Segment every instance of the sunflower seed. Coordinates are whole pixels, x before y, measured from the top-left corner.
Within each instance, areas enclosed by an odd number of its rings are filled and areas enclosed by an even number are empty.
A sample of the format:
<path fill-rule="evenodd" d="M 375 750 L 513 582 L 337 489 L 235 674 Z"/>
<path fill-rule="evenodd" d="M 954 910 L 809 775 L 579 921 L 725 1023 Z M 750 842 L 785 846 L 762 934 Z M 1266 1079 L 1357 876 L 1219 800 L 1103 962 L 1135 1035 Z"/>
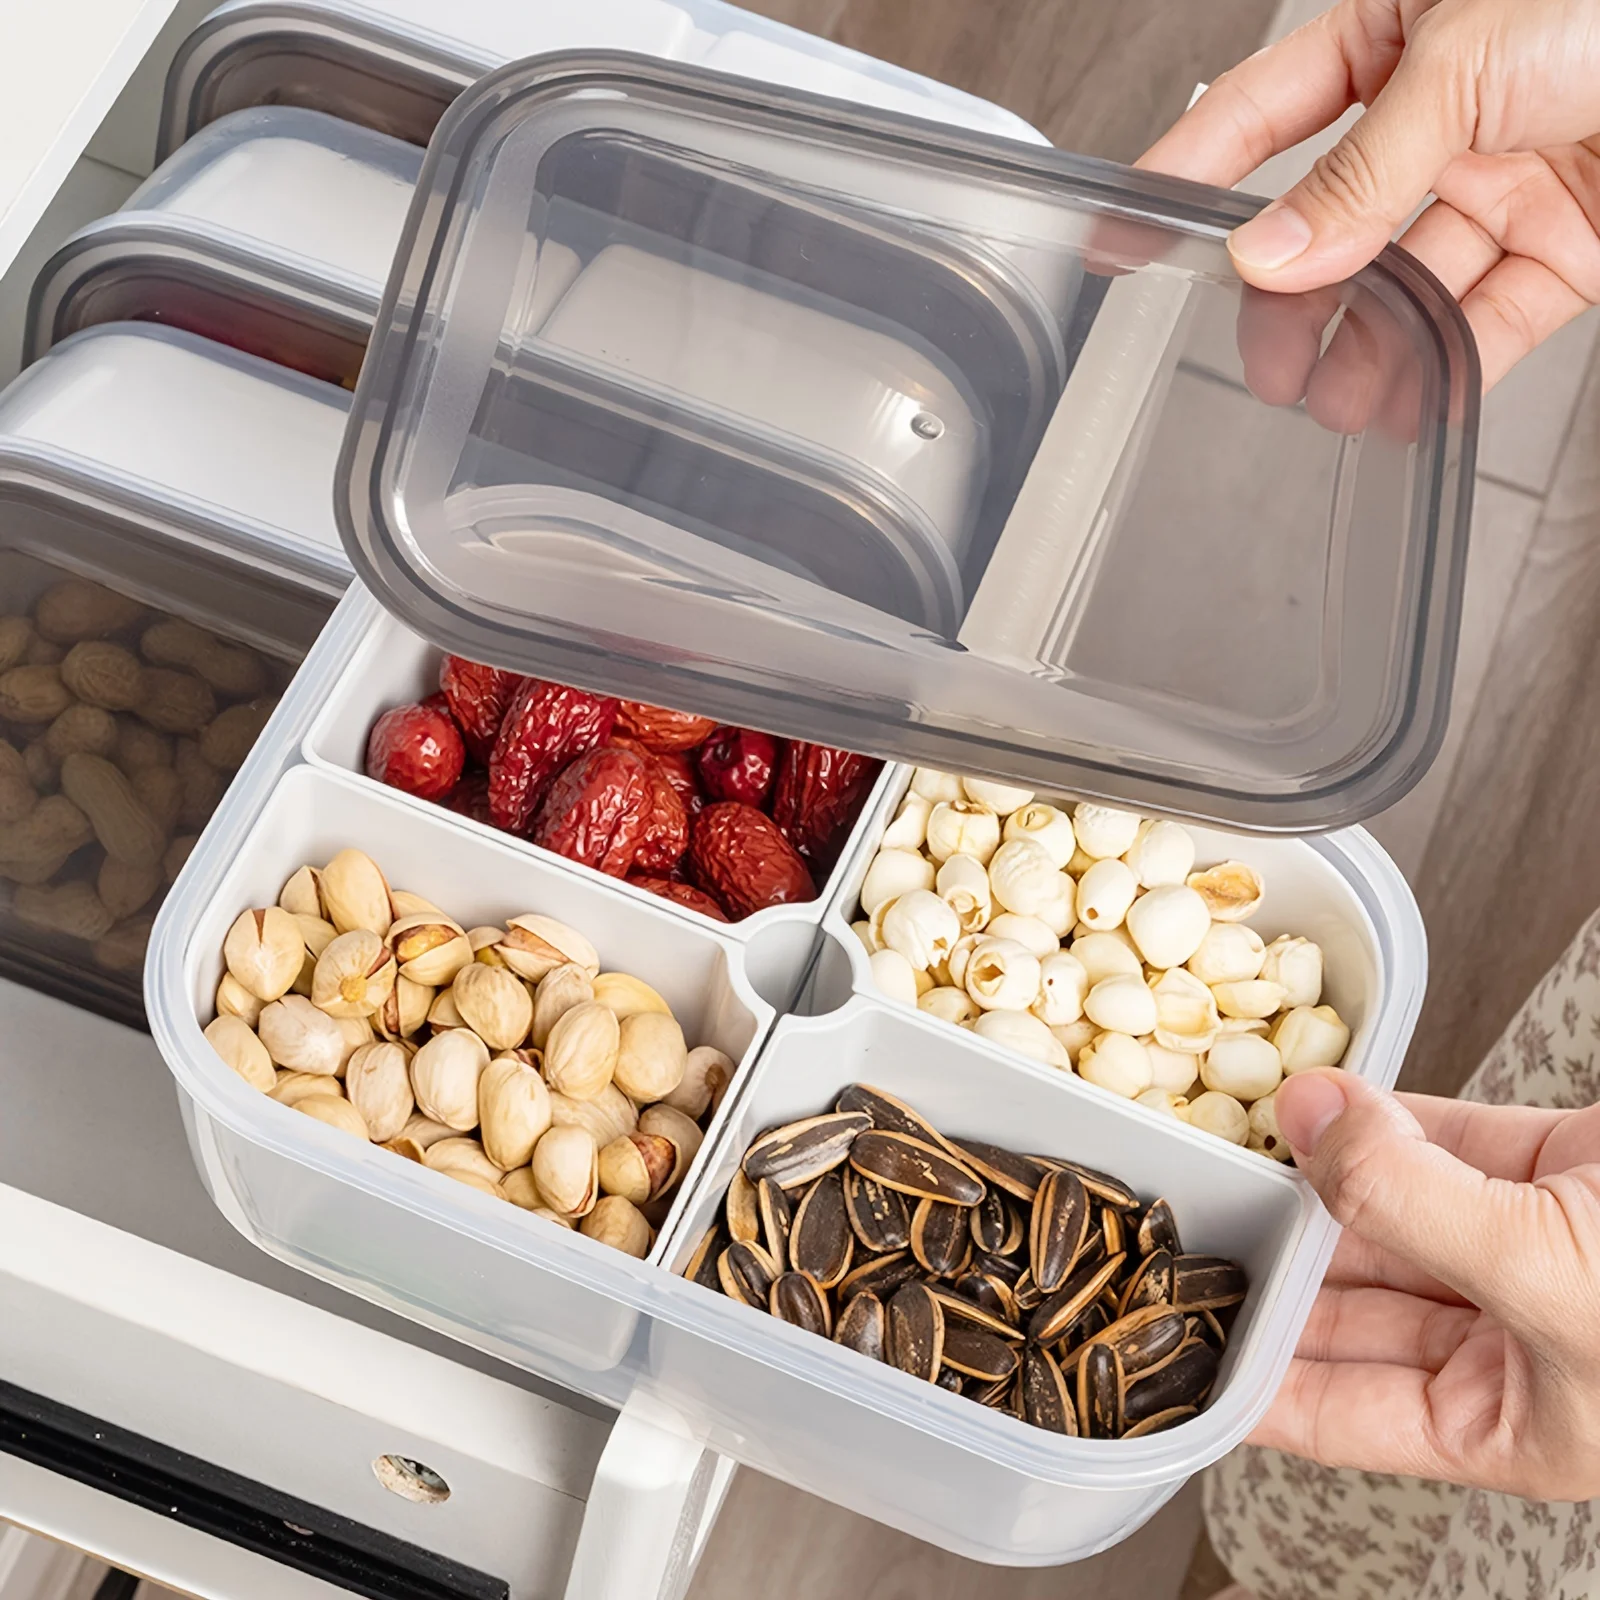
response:
<path fill-rule="evenodd" d="M 1029 1338 L 1041 1344 L 1050 1344 L 1062 1337 L 1076 1320 L 1096 1301 L 1102 1290 L 1120 1271 L 1126 1258 L 1121 1256 L 1077 1270 L 1058 1291 L 1044 1300 L 1032 1313 L 1027 1328 Z"/>
<path fill-rule="evenodd" d="M 1236 1305 L 1244 1299 L 1248 1285 L 1244 1270 L 1235 1262 L 1220 1257 L 1189 1254 L 1175 1257 L 1173 1303 L 1185 1310 L 1215 1309 Z"/>
<path fill-rule="evenodd" d="M 987 1383 L 997 1382 L 1012 1376 L 1018 1371 L 1019 1359 L 1015 1344 L 968 1322 L 955 1320 L 946 1315 L 942 1356 L 945 1367 Z M 942 1310 L 948 1303 L 941 1301 Z"/>
<path fill-rule="evenodd" d="M 957 1293 L 930 1285 L 931 1290 L 944 1312 L 947 1332 L 959 1324 L 977 1329 L 1008 1341 L 1021 1342 L 1024 1336 L 1021 1330 Z"/>
<path fill-rule="evenodd" d="M 1077 1371 L 1077 1402 L 1080 1432 L 1087 1438 L 1116 1438 L 1123 1428 L 1122 1377 L 1115 1349 L 1107 1344 L 1094 1343 L 1086 1347 L 1079 1361 Z"/>
<path fill-rule="evenodd" d="M 1020 1389 L 1024 1418 L 1035 1426 L 1069 1436 L 1077 1436 L 1079 1429 L 1075 1395 L 1060 1367 L 1050 1354 L 1038 1346 L 1030 1345 L 1023 1351 Z"/>
<path fill-rule="evenodd" d="M 742 1303 L 765 1311 L 768 1306 L 772 1283 L 778 1275 L 777 1264 L 760 1245 L 736 1240 L 723 1252 L 718 1263 L 719 1280 L 725 1294 Z"/>
<path fill-rule="evenodd" d="M 846 1274 L 837 1287 L 837 1293 L 841 1306 L 862 1292 L 872 1292 L 885 1302 L 905 1283 L 921 1277 L 922 1269 L 907 1250 L 864 1261 Z"/>
<path fill-rule="evenodd" d="M 1054 1171 L 1044 1176 L 1036 1193 L 1030 1220 L 1029 1259 L 1033 1280 L 1045 1294 L 1053 1294 L 1066 1282 L 1082 1249 L 1088 1230 L 1090 1206 L 1088 1195 L 1081 1181 L 1070 1172 Z"/>
<path fill-rule="evenodd" d="M 795 1271 L 807 1273 L 821 1289 L 831 1289 L 838 1285 L 849 1269 L 855 1241 L 846 1216 L 842 1174 L 830 1172 L 817 1181 L 807 1192 L 795 1212 L 790 1229 L 790 1263 Z"/>
<path fill-rule="evenodd" d="M 1123 1219 L 1124 1214 L 1111 1207 L 1101 1206 L 1099 1216 L 1100 1228 L 1105 1250 L 1108 1255 L 1122 1254 L 1126 1252 L 1126 1231 Z"/>
<path fill-rule="evenodd" d="M 860 1173 L 902 1193 L 968 1207 L 982 1199 L 986 1187 L 971 1168 L 938 1147 L 904 1134 L 873 1131 L 858 1134 L 849 1150 L 850 1164 Z"/>
<path fill-rule="evenodd" d="M 1058 1358 L 1064 1366 L 1076 1359 L 1085 1344 L 1093 1340 L 1116 1320 L 1113 1313 L 1107 1309 L 1102 1298 L 1090 1304 L 1066 1329 L 1054 1342 Z"/>
<path fill-rule="evenodd" d="M 1183 1343 L 1171 1357 L 1127 1385 L 1123 1401 L 1123 1416 L 1126 1424 L 1132 1425 L 1164 1411 L 1183 1406 L 1199 1406 L 1207 1396 L 1216 1379 L 1220 1359 L 1216 1351 L 1202 1340 Z"/>
<path fill-rule="evenodd" d="M 1152 1415 L 1125 1428 L 1121 1438 L 1126 1439 L 1140 1438 L 1174 1427 L 1198 1414 L 1198 1406 L 1188 1405 L 1175 1407 Z"/>
<path fill-rule="evenodd" d="M 886 1319 L 884 1305 L 874 1293 L 862 1292 L 850 1300 L 838 1317 L 833 1336 L 835 1342 L 877 1361 L 886 1360 Z"/>
<path fill-rule="evenodd" d="M 1142 1260 L 1126 1282 L 1119 1301 L 1119 1314 L 1124 1315 L 1148 1305 L 1170 1305 L 1174 1303 L 1174 1259 L 1169 1252 L 1159 1249 Z"/>
<path fill-rule="evenodd" d="M 952 1276 L 962 1270 L 972 1251 L 966 1209 L 923 1198 L 913 1213 L 911 1232 L 911 1248 L 919 1263 L 930 1273 L 938 1277 Z"/>
<path fill-rule="evenodd" d="M 886 1091 L 862 1084 L 852 1084 L 842 1091 L 836 1102 L 836 1111 L 864 1113 L 870 1120 L 871 1126 L 878 1131 L 901 1133 L 955 1154 L 950 1142 L 909 1105 Z"/>
<path fill-rule="evenodd" d="M 969 1225 L 974 1246 L 980 1252 L 1003 1255 L 1007 1253 L 1007 1243 L 1010 1227 L 1006 1198 L 1002 1191 L 991 1187 L 980 1202 L 968 1212 Z"/>
<path fill-rule="evenodd" d="M 845 1199 L 850 1226 L 863 1247 L 874 1253 L 885 1253 L 906 1248 L 910 1239 L 910 1221 L 909 1210 L 903 1195 L 847 1167 L 844 1173 Z"/>
<path fill-rule="evenodd" d="M 790 1271 L 782 1274 L 773 1282 L 769 1297 L 769 1310 L 773 1316 L 824 1337 L 830 1334 L 832 1318 L 827 1298 L 813 1281 L 803 1273 Z"/>
<path fill-rule="evenodd" d="M 789 1253 L 789 1238 L 793 1209 L 789 1196 L 771 1179 L 763 1178 L 756 1186 L 756 1208 L 760 1223 L 760 1241 L 777 1262 L 787 1261 Z"/>
<path fill-rule="evenodd" d="M 797 1121 L 773 1130 L 748 1148 L 742 1164 L 744 1174 L 753 1184 L 766 1176 L 787 1191 L 799 1187 L 843 1164 L 856 1137 L 871 1125 L 865 1113 L 846 1112 L 826 1114 Z"/>
<path fill-rule="evenodd" d="M 1181 1312 L 1153 1306 L 1135 1311 L 1113 1323 L 1095 1336 L 1096 1342 L 1111 1343 L 1117 1350 L 1124 1374 L 1130 1378 L 1158 1364 L 1174 1353 L 1186 1338 L 1186 1320 Z"/>
<path fill-rule="evenodd" d="M 1203 1308 L 1187 1315 L 1187 1322 L 1191 1335 L 1202 1338 L 1220 1352 L 1226 1348 L 1226 1334 L 1219 1320 L 1211 1310 Z"/>
<path fill-rule="evenodd" d="M 989 1385 L 976 1384 L 970 1391 L 970 1397 L 980 1404 L 996 1409 L 1009 1409 L 1016 1389 L 1016 1379 L 1006 1378 Z"/>
<path fill-rule="evenodd" d="M 942 1362 L 944 1332 L 942 1308 L 925 1284 L 911 1282 L 898 1290 L 887 1306 L 887 1350 L 890 1363 L 903 1371 L 930 1381 L 935 1378 Z"/>
<path fill-rule="evenodd" d="M 940 1370 L 934 1381 L 937 1387 L 953 1393 L 960 1394 L 964 1392 L 965 1382 L 962 1374 L 946 1364 Z"/>
<path fill-rule="evenodd" d="M 725 1200 L 725 1219 L 728 1232 L 732 1240 L 747 1243 L 759 1242 L 761 1238 L 761 1220 L 758 1207 L 756 1185 L 741 1171 L 737 1171 L 731 1183 Z"/>
<path fill-rule="evenodd" d="M 1132 1212 L 1139 1210 L 1141 1203 L 1134 1191 L 1125 1184 L 1110 1175 L 1069 1160 L 1057 1160 L 1054 1164 L 1075 1174 L 1083 1182 L 1091 1197 L 1118 1210 Z"/>
<path fill-rule="evenodd" d="M 1025 1264 L 1015 1258 L 984 1253 L 975 1255 L 970 1270 L 1004 1281 L 1013 1291 L 1025 1270 Z"/>
<path fill-rule="evenodd" d="M 1020 1313 L 1032 1311 L 1042 1303 L 1044 1297 L 1032 1277 L 1031 1270 L 1024 1269 L 1014 1286 L 1013 1293 Z"/>
<path fill-rule="evenodd" d="M 950 1145 L 981 1177 L 1027 1204 L 1031 1203 L 1047 1167 L 1037 1159 L 1017 1154 L 998 1146 L 979 1141 L 951 1140 Z"/>
<path fill-rule="evenodd" d="M 714 1224 L 701 1238 L 683 1272 L 683 1276 L 704 1287 L 720 1291 L 721 1286 L 718 1274 L 718 1260 L 728 1241 L 720 1225 Z"/>
<path fill-rule="evenodd" d="M 1018 1313 L 1014 1295 L 1008 1283 L 992 1275 L 969 1271 L 955 1281 L 953 1287 L 959 1296 L 1003 1323 L 1013 1326 L 1017 1323 Z"/>
<path fill-rule="evenodd" d="M 1175 1256 L 1181 1251 L 1178 1232 L 1170 1206 L 1165 1199 L 1158 1199 L 1149 1206 L 1139 1220 L 1136 1238 L 1136 1249 L 1140 1257 L 1147 1256 L 1162 1248 Z"/>

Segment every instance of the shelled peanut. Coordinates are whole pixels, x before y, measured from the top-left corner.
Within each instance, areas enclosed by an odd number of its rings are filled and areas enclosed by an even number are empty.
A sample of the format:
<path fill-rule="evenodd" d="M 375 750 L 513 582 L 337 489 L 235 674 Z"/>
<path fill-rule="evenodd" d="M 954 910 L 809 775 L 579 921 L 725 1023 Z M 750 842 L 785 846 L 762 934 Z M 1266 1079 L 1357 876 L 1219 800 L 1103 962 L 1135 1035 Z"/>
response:
<path fill-rule="evenodd" d="M 666 1001 L 650 985 L 624 972 L 604 971 L 594 946 L 579 930 L 535 911 L 469 929 L 420 896 L 392 889 L 376 861 L 348 848 L 322 868 L 302 867 L 285 884 L 276 906 L 243 910 L 226 935 L 215 1016 L 204 1033 L 222 1060 L 250 1084 L 287 1106 L 553 1222 L 642 1259 L 701 1143 L 703 1122 L 716 1110 L 733 1072 L 730 1058 L 712 1046 L 691 1047 Z"/>
<path fill-rule="evenodd" d="M 888 995 L 1156 1111 L 1277 1160 L 1291 1159 L 1276 1121 L 1275 1094 L 1286 1073 L 1341 1064 L 1351 1032 L 1332 1005 L 1322 1004 L 1323 955 L 1316 942 L 1290 934 L 1266 942 L 1247 922 L 1263 901 L 1264 883 L 1254 867 L 1231 860 L 1196 869 L 1196 841 L 1183 825 L 1089 803 L 1058 807 L 1022 788 L 920 768 L 865 875 L 855 932 L 867 950 L 875 983 Z"/>
<path fill-rule="evenodd" d="M 0 617 L 0 876 L 15 923 L 86 952 L 104 970 L 135 975 L 141 966 L 154 910 L 274 707 L 286 668 L 261 654 L 87 579 L 66 578 L 43 590 L 28 613 Z"/>

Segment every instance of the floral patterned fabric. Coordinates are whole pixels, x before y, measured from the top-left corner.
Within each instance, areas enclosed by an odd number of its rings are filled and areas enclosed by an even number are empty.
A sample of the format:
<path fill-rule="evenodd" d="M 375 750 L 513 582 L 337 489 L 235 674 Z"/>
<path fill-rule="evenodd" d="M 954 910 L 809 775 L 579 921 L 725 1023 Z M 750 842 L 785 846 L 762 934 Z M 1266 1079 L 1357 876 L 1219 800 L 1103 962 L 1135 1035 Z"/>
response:
<path fill-rule="evenodd" d="M 1205 1481 L 1205 1510 L 1210 1543 L 1236 1579 L 1264 1600 L 1585 1600 L 1600 1595 L 1600 1503 L 1545 1504 L 1437 1483 L 1324 1467 L 1277 1452 L 1244 1445 L 1211 1469 Z M 1535 990 L 1460 1095 L 1482 1103 L 1577 1107 L 1600 1101 L 1600 915 L 1597 911 Z"/>

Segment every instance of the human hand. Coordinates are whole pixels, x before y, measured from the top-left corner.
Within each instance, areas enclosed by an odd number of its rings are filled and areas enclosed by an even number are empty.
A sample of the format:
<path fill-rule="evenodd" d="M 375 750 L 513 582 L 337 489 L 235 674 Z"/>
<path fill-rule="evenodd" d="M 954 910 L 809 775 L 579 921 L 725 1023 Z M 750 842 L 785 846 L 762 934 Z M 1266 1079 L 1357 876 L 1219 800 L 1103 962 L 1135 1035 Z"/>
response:
<path fill-rule="evenodd" d="M 1275 1405 L 1251 1441 L 1332 1465 L 1449 1481 L 1537 1499 L 1582 1501 L 1600 1494 L 1600 1157 L 1600 1106 L 1580 1111 L 1551 1111 L 1387 1094 L 1353 1076 L 1333 1071 L 1296 1074 L 1278 1090 L 1277 1117 L 1303 1171 L 1346 1231 Z"/>
<path fill-rule="evenodd" d="M 1233 234 L 1229 245 L 1238 271 L 1249 284 L 1277 291 L 1314 291 L 1348 277 L 1369 262 L 1431 191 L 1437 198 L 1400 240 L 1461 301 L 1478 343 L 1486 388 L 1537 344 L 1600 297 L 1600 0 L 1340 0 L 1334 8 L 1221 77 L 1138 163 L 1145 168 L 1230 187 L 1265 160 L 1328 126 L 1357 102 L 1370 108 L 1304 180 Z"/>

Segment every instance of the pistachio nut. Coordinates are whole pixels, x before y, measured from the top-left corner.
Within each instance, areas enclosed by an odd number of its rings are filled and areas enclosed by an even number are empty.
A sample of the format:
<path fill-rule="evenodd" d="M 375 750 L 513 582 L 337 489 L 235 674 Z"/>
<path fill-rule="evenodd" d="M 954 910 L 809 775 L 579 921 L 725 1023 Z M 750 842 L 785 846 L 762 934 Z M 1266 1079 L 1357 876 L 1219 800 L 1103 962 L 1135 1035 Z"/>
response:
<path fill-rule="evenodd" d="M 295 1101 L 293 1108 L 319 1121 L 366 1141 L 369 1137 L 364 1120 L 354 1106 L 342 1096 L 324 1095 L 312 1095 Z"/>
<path fill-rule="evenodd" d="M 377 934 L 363 927 L 336 936 L 316 960 L 312 985 L 312 1002 L 335 1018 L 366 1017 L 379 1010 L 392 991 L 396 975 L 395 957 Z"/>
<path fill-rule="evenodd" d="M 363 1044 L 353 1052 L 347 1063 L 344 1081 L 347 1097 L 363 1116 L 373 1141 L 382 1143 L 398 1138 L 412 1114 L 414 1107 L 407 1054 L 398 1044 L 387 1042 Z"/>
<path fill-rule="evenodd" d="M 396 920 L 423 914 L 429 914 L 436 917 L 442 917 L 443 913 L 435 904 L 412 892 L 393 889 L 390 892 L 394 916 Z"/>
<path fill-rule="evenodd" d="M 541 1205 L 533 1210 L 532 1214 L 542 1219 L 568 1231 L 575 1231 L 574 1222 L 568 1217 L 563 1215 L 547 1205 Z"/>
<path fill-rule="evenodd" d="M 551 1098 L 552 1120 L 554 1126 L 579 1126 L 589 1132 L 599 1147 L 634 1130 L 638 1125 L 639 1113 L 632 1101 L 613 1084 L 609 1084 L 591 1100 L 578 1100 L 553 1090 Z"/>
<path fill-rule="evenodd" d="M 552 969 L 538 984 L 535 990 L 531 1035 L 533 1046 L 543 1050 L 556 1021 L 573 1006 L 595 1000 L 594 986 L 585 968 L 573 963 L 566 963 Z"/>
<path fill-rule="evenodd" d="M 424 1151 L 433 1144 L 455 1135 L 455 1131 L 444 1124 L 430 1118 L 422 1112 L 416 1110 L 408 1117 L 399 1137 L 414 1141 Z"/>
<path fill-rule="evenodd" d="M 368 1018 L 335 1018 L 341 1034 L 343 1054 L 339 1071 L 342 1077 L 347 1068 L 349 1060 L 356 1050 L 376 1042 L 377 1036 Z"/>
<path fill-rule="evenodd" d="M 231 926 L 225 939 L 223 953 L 228 972 L 246 989 L 263 1001 L 274 1001 L 288 992 L 299 974 L 305 955 L 304 941 L 295 918 L 278 907 L 243 911 Z"/>
<path fill-rule="evenodd" d="M 644 1205 L 665 1191 L 672 1179 L 677 1163 L 678 1149 L 672 1140 L 660 1135 L 635 1133 L 616 1139 L 599 1150 L 598 1177 L 601 1188 L 606 1194 L 624 1197 L 637 1205 Z"/>
<path fill-rule="evenodd" d="M 216 1009 L 219 1015 L 231 1015 L 239 1017 L 253 1028 L 257 1025 L 265 1002 L 240 983 L 230 972 L 225 972 L 219 983 L 216 999 Z"/>
<path fill-rule="evenodd" d="M 215 1018 L 204 1030 L 204 1035 L 218 1056 L 243 1080 L 262 1092 L 270 1092 L 276 1081 L 276 1074 L 268 1051 L 247 1023 L 237 1016 L 223 1014 Z"/>
<path fill-rule="evenodd" d="M 614 1081 L 620 1043 L 620 1025 L 615 1014 L 596 1000 L 572 1007 L 557 1020 L 548 1037 L 545 1055 L 545 1075 L 550 1088 L 573 1099 L 592 1099 Z"/>
<path fill-rule="evenodd" d="M 506 939 L 506 930 L 493 925 L 479 925 L 467 931 L 467 936 L 474 960 L 490 965 L 502 967 L 506 965 L 497 947 Z"/>
<path fill-rule="evenodd" d="M 631 1016 L 644 1012 L 653 1012 L 671 1016 L 671 1008 L 656 990 L 636 977 L 622 973 L 601 973 L 593 981 L 593 998 L 610 1008 L 621 1022 Z"/>
<path fill-rule="evenodd" d="M 500 1200 L 507 1199 L 502 1186 L 478 1172 L 462 1167 L 448 1167 L 441 1169 L 441 1175 L 463 1185 Z"/>
<path fill-rule="evenodd" d="M 411 1061 L 412 1086 L 418 1108 L 430 1118 L 462 1133 L 478 1125 L 478 1081 L 491 1060 L 488 1048 L 477 1034 L 466 1028 L 456 1028 L 435 1035 L 423 1044 Z"/>
<path fill-rule="evenodd" d="M 648 1255 L 653 1239 L 653 1231 L 648 1222 L 635 1205 L 621 1196 L 609 1195 L 600 1200 L 580 1224 L 579 1231 L 589 1238 L 641 1260 Z"/>
<path fill-rule="evenodd" d="M 342 933 L 364 929 L 384 938 L 394 919 L 394 909 L 388 883 L 377 863 L 360 850 L 346 849 L 339 852 L 324 868 L 320 876 L 320 890 L 326 918 Z"/>
<path fill-rule="evenodd" d="M 338 1098 L 343 1096 L 343 1082 L 325 1074 L 283 1070 L 277 1073 L 274 1087 L 269 1091 L 270 1097 L 290 1107 L 313 1094 Z"/>
<path fill-rule="evenodd" d="M 554 918 L 532 913 L 509 919 L 503 941 L 494 947 L 505 965 L 519 976 L 536 983 L 558 966 L 569 963 L 582 967 L 591 980 L 599 975 L 600 961 L 594 946 L 583 934 Z"/>
<path fill-rule="evenodd" d="M 317 868 L 307 865 L 301 867 L 287 880 L 279 897 L 278 906 L 294 915 L 303 915 L 323 920 L 326 914 L 321 892 L 321 875 Z"/>
<path fill-rule="evenodd" d="M 524 1166 L 506 1173 L 501 1180 L 501 1188 L 506 1198 L 519 1208 L 530 1211 L 536 1211 L 545 1206 L 546 1202 L 540 1193 L 530 1167 Z"/>
<path fill-rule="evenodd" d="M 423 1164 L 433 1170 L 446 1173 L 465 1171 L 474 1173 L 489 1182 L 498 1184 L 506 1171 L 492 1160 L 477 1139 L 458 1135 L 434 1143 L 424 1151 Z"/>
<path fill-rule="evenodd" d="M 1239 923 L 1212 922 L 1196 950 L 1186 963 L 1188 970 L 1208 986 L 1255 980 L 1262 976 L 1266 958 L 1266 946 L 1254 929 Z"/>
<path fill-rule="evenodd" d="M 703 1132 L 693 1120 L 677 1109 L 664 1104 L 657 1104 L 645 1108 L 638 1116 L 638 1130 L 641 1134 L 662 1136 L 672 1142 L 677 1149 L 678 1159 L 668 1183 L 669 1188 L 680 1181 L 700 1150 L 703 1140 Z"/>
<path fill-rule="evenodd" d="M 496 1164 L 507 1171 L 527 1165 L 537 1142 L 552 1124 L 551 1092 L 537 1070 L 514 1054 L 495 1057 L 481 1076 L 478 1087 L 480 1132 L 485 1150 Z"/>
<path fill-rule="evenodd" d="M 1132 844 L 1122 856 L 1142 886 L 1147 889 L 1183 884 L 1193 867 L 1195 852 L 1193 836 L 1181 824 L 1165 819 L 1141 821 Z"/>
<path fill-rule="evenodd" d="M 393 1139 L 383 1142 L 380 1147 L 418 1165 L 424 1164 L 424 1148 L 414 1140 L 402 1134 Z"/>
<path fill-rule="evenodd" d="M 337 1075 L 347 1059 L 344 1036 L 338 1022 L 303 996 L 287 995 L 264 1006 L 258 1025 L 259 1036 L 276 1066 L 287 1070 L 320 1074 L 331 1078 Z"/>
<path fill-rule="evenodd" d="M 306 948 L 301 970 L 292 987 L 294 992 L 310 997 L 313 989 L 316 963 L 337 934 L 332 924 L 319 917 L 296 913 L 295 920 L 300 928 Z"/>
<path fill-rule="evenodd" d="M 426 1021 L 435 1032 L 466 1026 L 465 1022 L 457 1007 L 451 990 L 443 989 L 436 992 L 428 1010 Z"/>
<path fill-rule="evenodd" d="M 387 942 L 395 957 L 400 975 L 417 984 L 438 987 L 451 983 L 457 974 L 473 961 L 473 951 L 465 932 L 457 923 L 435 912 L 422 912 L 396 919 L 388 931 Z"/>
<path fill-rule="evenodd" d="M 650 1011 L 627 1016 L 620 1022 L 618 1051 L 614 1074 L 614 1082 L 629 1098 L 642 1105 L 664 1100 L 681 1083 L 687 1064 L 688 1051 L 681 1027 L 671 1015 Z"/>
<path fill-rule="evenodd" d="M 474 962 L 466 965 L 459 971 L 451 987 L 451 993 L 458 1011 L 466 1023 L 495 1052 L 516 1048 L 527 1038 L 532 1023 L 533 1001 L 526 984 L 511 970 Z"/>
<path fill-rule="evenodd" d="M 377 1032 L 392 1042 L 407 1040 L 420 1031 L 427 1022 L 436 998 L 436 992 L 432 987 L 411 981 L 402 974 L 397 974 L 394 988 L 372 1020 Z"/>
<path fill-rule="evenodd" d="M 1136 813 L 1087 802 L 1079 802 L 1073 813 L 1074 831 L 1078 846 L 1085 854 L 1097 860 L 1120 857 L 1132 847 L 1136 840 L 1142 819 Z"/>
<path fill-rule="evenodd" d="M 683 1075 L 675 1089 L 659 1098 L 662 1102 L 697 1120 L 718 1107 L 735 1070 L 735 1063 L 723 1051 L 710 1046 L 700 1046 L 688 1052 Z"/>
<path fill-rule="evenodd" d="M 533 1180 L 549 1207 L 566 1217 L 582 1217 L 594 1208 L 598 1194 L 598 1152 L 593 1138 L 585 1129 L 574 1126 L 552 1126 L 535 1145 L 531 1163 Z"/>

